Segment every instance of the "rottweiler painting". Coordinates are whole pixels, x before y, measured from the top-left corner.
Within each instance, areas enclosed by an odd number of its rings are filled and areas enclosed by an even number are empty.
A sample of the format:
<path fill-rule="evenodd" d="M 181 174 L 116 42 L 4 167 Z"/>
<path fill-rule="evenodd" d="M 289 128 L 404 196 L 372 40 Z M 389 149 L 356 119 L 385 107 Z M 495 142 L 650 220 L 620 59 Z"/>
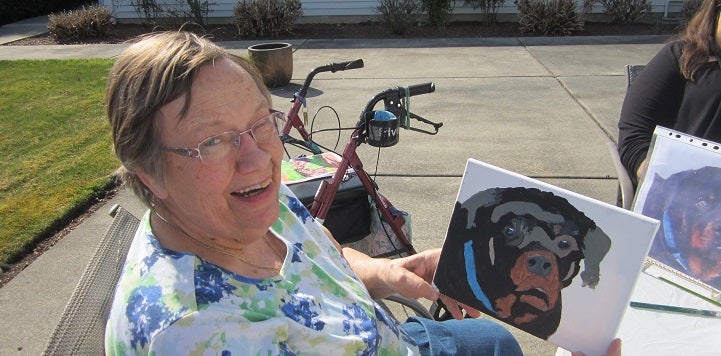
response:
<path fill-rule="evenodd" d="M 659 220 L 661 224 L 648 255 L 664 264 L 703 282 L 721 291 L 721 168 L 708 166 L 697 169 L 680 171 L 663 178 L 657 174 L 653 178 L 648 195 L 643 205 L 642 214 Z"/>
<path fill-rule="evenodd" d="M 434 281 L 441 292 L 457 300 L 474 307 L 494 317 L 544 339 L 548 339 L 558 328 L 562 314 L 561 290 L 569 286 L 579 273 L 584 287 L 595 288 L 600 280 L 600 263 L 611 248 L 611 240 L 595 222 L 573 206 L 567 200 L 552 193 L 533 188 L 514 187 L 510 188 L 493 188 L 478 192 L 463 202 L 456 202 Z"/>

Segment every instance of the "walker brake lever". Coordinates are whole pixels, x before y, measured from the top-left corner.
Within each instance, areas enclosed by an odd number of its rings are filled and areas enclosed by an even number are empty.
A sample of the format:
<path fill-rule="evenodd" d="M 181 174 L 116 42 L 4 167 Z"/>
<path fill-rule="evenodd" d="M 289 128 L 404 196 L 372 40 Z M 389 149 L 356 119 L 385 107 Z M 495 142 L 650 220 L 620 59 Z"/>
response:
<path fill-rule="evenodd" d="M 411 112 L 409 112 L 409 114 L 410 118 L 411 118 L 429 125 L 433 126 L 434 131 L 433 132 L 425 130 L 412 127 L 410 125 L 406 129 L 427 134 L 432 135 L 436 135 L 441 127 L 443 126 L 443 122 L 436 123 L 426 119 L 418 115 Z"/>

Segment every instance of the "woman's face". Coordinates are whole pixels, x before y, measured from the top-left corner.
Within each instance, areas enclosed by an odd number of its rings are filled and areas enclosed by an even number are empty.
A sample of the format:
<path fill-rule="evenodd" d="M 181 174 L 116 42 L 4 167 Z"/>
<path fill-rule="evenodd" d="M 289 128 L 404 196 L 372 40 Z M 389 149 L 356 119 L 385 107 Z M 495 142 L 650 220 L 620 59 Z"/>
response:
<path fill-rule="evenodd" d="M 283 153 L 282 145 L 275 132 L 271 140 L 263 143 L 257 142 L 247 133 L 240 136 L 239 148 L 233 148 L 225 155 L 213 161 L 186 156 L 169 151 L 165 152 L 165 175 L 163 181 L 151 188 L 157 197 L 161 199 L 176 223 L 192 236 L 216 239 L 237 239 L 240 243 L 263 235 L 279 215 L 278 193 L 280 182 L 280 165 Z M 158 113 L 160 138 L 162 145 L 168 147 L 193 148 L 209 137 L 228 131 L 242 132 L 270 114 L 270 106 L 249 74 L 238 65 L 227 59 L 221 59 L 201 68 L 196 74 L 191 90 L 191 99 L 187 115 L 179 120 L 185 99 L 184 95 L 166 105 Z"/>

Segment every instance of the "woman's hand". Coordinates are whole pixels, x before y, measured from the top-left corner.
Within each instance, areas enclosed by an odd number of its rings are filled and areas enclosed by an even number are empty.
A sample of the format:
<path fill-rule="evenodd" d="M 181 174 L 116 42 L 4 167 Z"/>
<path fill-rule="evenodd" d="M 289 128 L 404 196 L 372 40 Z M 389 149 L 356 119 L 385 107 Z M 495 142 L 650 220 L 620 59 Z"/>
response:
<path fill-rule="evenodd" d="M 611 342 L 606 352 L 603 356 L 621 356 L 621 339 L 617 338 Z M 584 353 L 580 352 L 574 352 L 573 351 L 572 356 L 584 356 Z"/>
<path fill-rule="evenodd" d="M 646 173 L 648 169 L 649 162 L 647 156 L 640 164 L 636 172 L 636 178 L 639 185 L 642 183 L 645 178 Z"/>
<path fill-rule="evenodd" d="M 406 257 L 391 260 L 387 259 L 373 259 L 357 251 L 344 247 L 343 252 L 354 270 L 364 282 L 373 298 L 383 298 L 395 293 L 412 299 L 423 298 L 434 301 L 440 298 L 454 318 L 463 319 L 463 308 L 471 318 L 480 316 L 480 311 L 462 304 L 446 296 L 440 294 L 432 284 L 432 280 L 440 257 L 440 249 L 431 249 Z"/>
<path fill-rule="evenodd" d="M 440 258 L 441 249 L 430 249 L 408 257 L 392 260 L 390 264 L 397 264 L 407 270 L 412 272 L 426 281 L 430 286 Z M 467 305 L 458 302 L 451 298 L 438 293 L 438 297 L 434 299 L 426 298 L 434 301 L 440 298 L 446 308 L 456 320 L 464 318 L 463 310 L 471 317 L 476 318 L 481 315 L 480 311 Z M 399 294 L 409 297 L 413 296 L 403 294 L 403 291 L 398 291 Z"/>

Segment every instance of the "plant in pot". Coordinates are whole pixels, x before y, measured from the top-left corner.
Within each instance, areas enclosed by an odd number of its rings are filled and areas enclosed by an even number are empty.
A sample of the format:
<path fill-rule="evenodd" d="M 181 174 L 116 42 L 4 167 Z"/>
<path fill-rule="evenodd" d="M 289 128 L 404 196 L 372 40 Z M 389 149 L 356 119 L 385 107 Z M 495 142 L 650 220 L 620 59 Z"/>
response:
<path fill-rule="evenodd" d="M 234 8 L 233 22 L 237 29 L 240 36 L 246 38 L 252 38 L 264 36 L 269 34 L 276 38 L 282 33 L 291 33 L 293 25 L 303 12 L 301 6 L 300 0 L 247 0 L 238 2 Z M 289 43 L 277 42 L 273 43 L 261 43 L 248 47 L 250 61 L 256 66 L 263 76 L 266 85 L 272 88 L 287 85 L 292 77 L 292 47 Z"/>

